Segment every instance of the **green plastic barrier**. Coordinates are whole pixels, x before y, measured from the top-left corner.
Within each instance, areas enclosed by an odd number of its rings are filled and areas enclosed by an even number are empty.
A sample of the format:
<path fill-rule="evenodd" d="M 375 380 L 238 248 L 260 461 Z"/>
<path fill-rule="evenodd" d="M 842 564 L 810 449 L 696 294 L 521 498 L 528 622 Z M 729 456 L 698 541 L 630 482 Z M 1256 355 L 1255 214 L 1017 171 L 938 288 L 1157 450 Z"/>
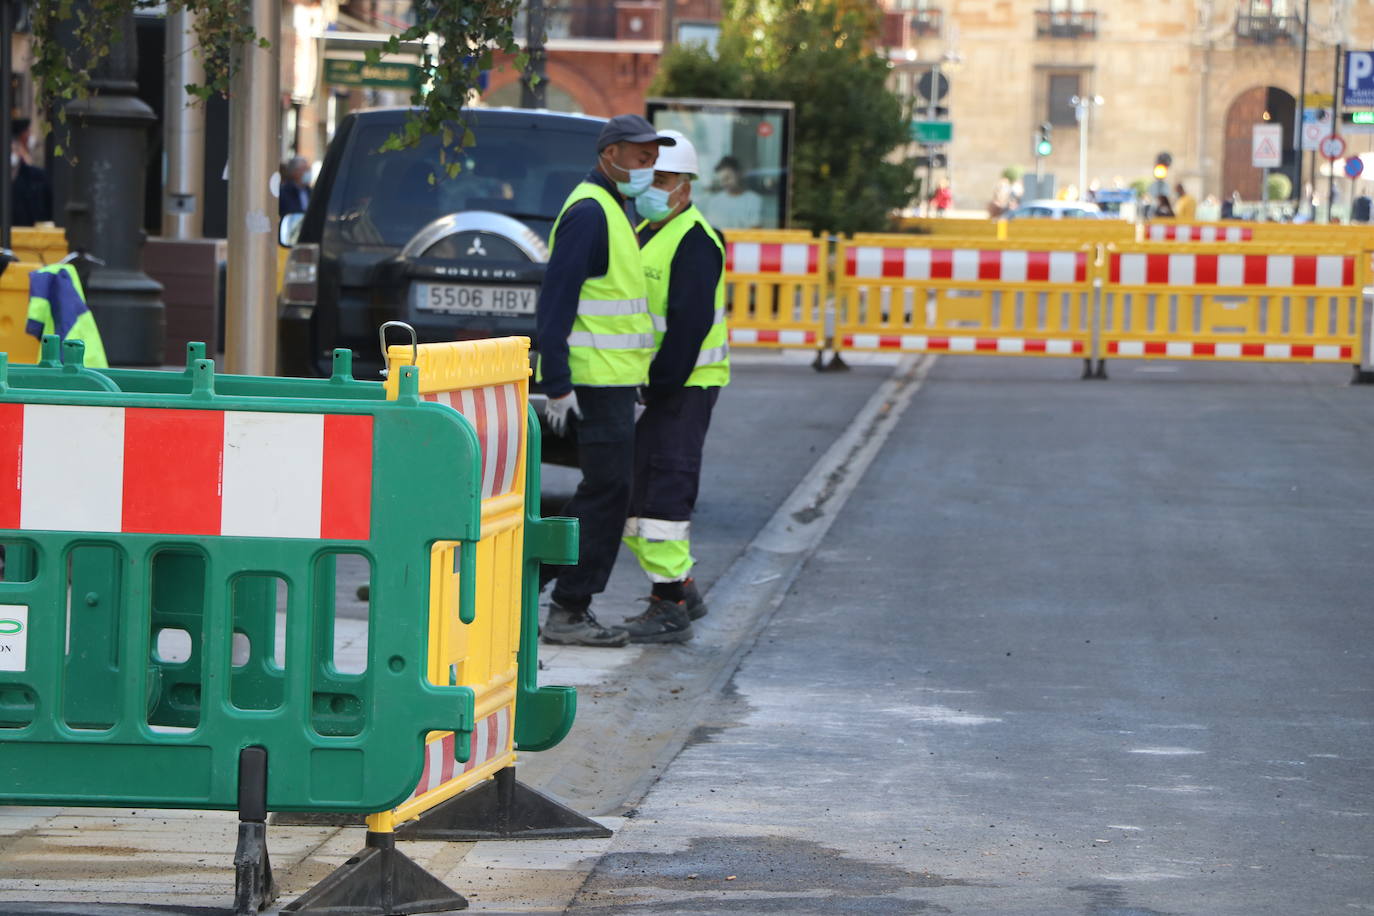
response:
<path fill-rule="evenodd" d="M 293 380 L 273 380 L 284 394 L 273 397 L 222 393 L 210 361 L 194 361 L 186 393 L 154 394 L 63 388 L 93 384 L 86 369 L 46 366 L 48 387 L 13 388 L 6 360 L 0 354 L 0 409 L 11 426 L 17 410 L 71 407 L 223 412 L 226 420 L 240 412 L 362 418 L 371 423 L 370 525 L 367 537 L 239 536 L 90 530 L 89 524 L 0 530 L 0 540 L 33 550 L 22 562 L 10 547 L 0 606 L 24 609 L 23 665 L 0 661 L 0 803 L 102 805 L 236 809 L 239 805 L 239 758 L 244 748 L 262 748 L 267 756 L 266 806 L 273 809 L 369 812 L 392 806 L 410 794 L 419 776 L 424 735 L 433 728 L 472 732 L 472 691 L 432 684 L 425 677 L 430 546 L 437 540 L 459 540 L 470 550 L 480 535 L 479 445 L 471 428 L 455 411 L 419 401 L 414 369 L 403 370 L 400 400 L 287 396 Z M 331 563 L 340 552 L 360 554 L 371 563 L 374 614 L 365 673 L 343 674 L 334 669 L 324 618 L 332 619 Z M 275 598 L 263 589 L 270 576 L 286 582 L 286 664 L 280 668 L 260 647 L 272 645 L 263 630 L 275 624 Z M 191 635 L 191 658 L 175 664 L 159 657 L 156 639 L 165 628 Z M 94 471 L 109 455 L 81 455 L 81 430 L 72 430 L 71 449 Z M 234 665 L 233 644 L 236 632 L 250 644 L 248 658 Z"/>

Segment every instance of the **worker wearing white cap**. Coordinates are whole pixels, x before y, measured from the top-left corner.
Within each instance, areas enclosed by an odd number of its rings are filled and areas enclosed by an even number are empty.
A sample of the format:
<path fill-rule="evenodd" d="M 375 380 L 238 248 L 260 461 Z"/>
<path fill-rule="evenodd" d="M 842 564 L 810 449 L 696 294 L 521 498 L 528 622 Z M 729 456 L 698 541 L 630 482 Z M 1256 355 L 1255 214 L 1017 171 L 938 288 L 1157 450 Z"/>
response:
<path fill-rule="evenodd" d="M 636 209 L 644 220 L 638 231 L 657 346 L 644 392 L 645 410 L 636 426 L 634 481 L 624 539 L 653 583 L 648 610 L 624 623 L 632 642 L 684 642 L 692 637 L 692 621 L 705 615 L 707 610 L 691 575 L 690 524 L 698 490 L 704 442 L 719 391 L 730 379 L 724 293 L 725 244 L 692 202 L 692 181 L 698 177 L 698 154 L 688 139 L 678 131 L 664 130 L 659 136 L 677 142 L 661 147 L 652 186 L 635 200 Z"/>

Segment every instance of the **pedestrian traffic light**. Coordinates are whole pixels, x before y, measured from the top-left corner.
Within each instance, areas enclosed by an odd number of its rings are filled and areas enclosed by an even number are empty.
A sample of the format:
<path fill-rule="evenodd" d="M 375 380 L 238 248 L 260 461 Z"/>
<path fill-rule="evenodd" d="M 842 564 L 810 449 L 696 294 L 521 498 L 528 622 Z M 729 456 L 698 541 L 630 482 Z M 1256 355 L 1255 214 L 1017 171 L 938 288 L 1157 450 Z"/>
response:
<path fill-rule="evenodd" d="M 1041 158 L 1051 155 L 1053 150 L 1052 137 L 1052 126 L 1048 121 L 1040 125 L 1036 132 L 1034 150 L 1036 156 Z"/>

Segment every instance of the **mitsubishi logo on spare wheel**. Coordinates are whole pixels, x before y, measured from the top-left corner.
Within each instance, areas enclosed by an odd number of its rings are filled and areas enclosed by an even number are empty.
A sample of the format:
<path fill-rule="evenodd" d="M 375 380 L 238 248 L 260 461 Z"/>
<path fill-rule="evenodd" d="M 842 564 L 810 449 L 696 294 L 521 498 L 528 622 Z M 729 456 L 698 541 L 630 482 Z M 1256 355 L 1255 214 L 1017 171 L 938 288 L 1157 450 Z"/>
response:
<path fill-rule="evenodd" d="M 480 236 L 475 235 L 471 244 L 466 253 L 469 256 L 487 256 L 488 252 L 484 249 Z"/>

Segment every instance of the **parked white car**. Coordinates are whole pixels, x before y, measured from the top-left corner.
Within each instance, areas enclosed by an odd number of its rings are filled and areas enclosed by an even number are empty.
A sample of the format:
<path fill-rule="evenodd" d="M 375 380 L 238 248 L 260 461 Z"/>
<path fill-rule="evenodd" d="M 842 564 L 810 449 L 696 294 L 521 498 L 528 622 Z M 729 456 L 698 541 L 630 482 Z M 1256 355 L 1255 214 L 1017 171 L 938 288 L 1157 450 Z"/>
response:
<path fill-rule="evenodd" d="M 1074 219 L 1102 219 L 1103 214 L 1100 208 L 1093 203 L 1074 201 L 1064 201 L 1049 199 L 1028 201 L 1006 214 L 1006 218 L 1012 219 L 1027 218 Z"/>

